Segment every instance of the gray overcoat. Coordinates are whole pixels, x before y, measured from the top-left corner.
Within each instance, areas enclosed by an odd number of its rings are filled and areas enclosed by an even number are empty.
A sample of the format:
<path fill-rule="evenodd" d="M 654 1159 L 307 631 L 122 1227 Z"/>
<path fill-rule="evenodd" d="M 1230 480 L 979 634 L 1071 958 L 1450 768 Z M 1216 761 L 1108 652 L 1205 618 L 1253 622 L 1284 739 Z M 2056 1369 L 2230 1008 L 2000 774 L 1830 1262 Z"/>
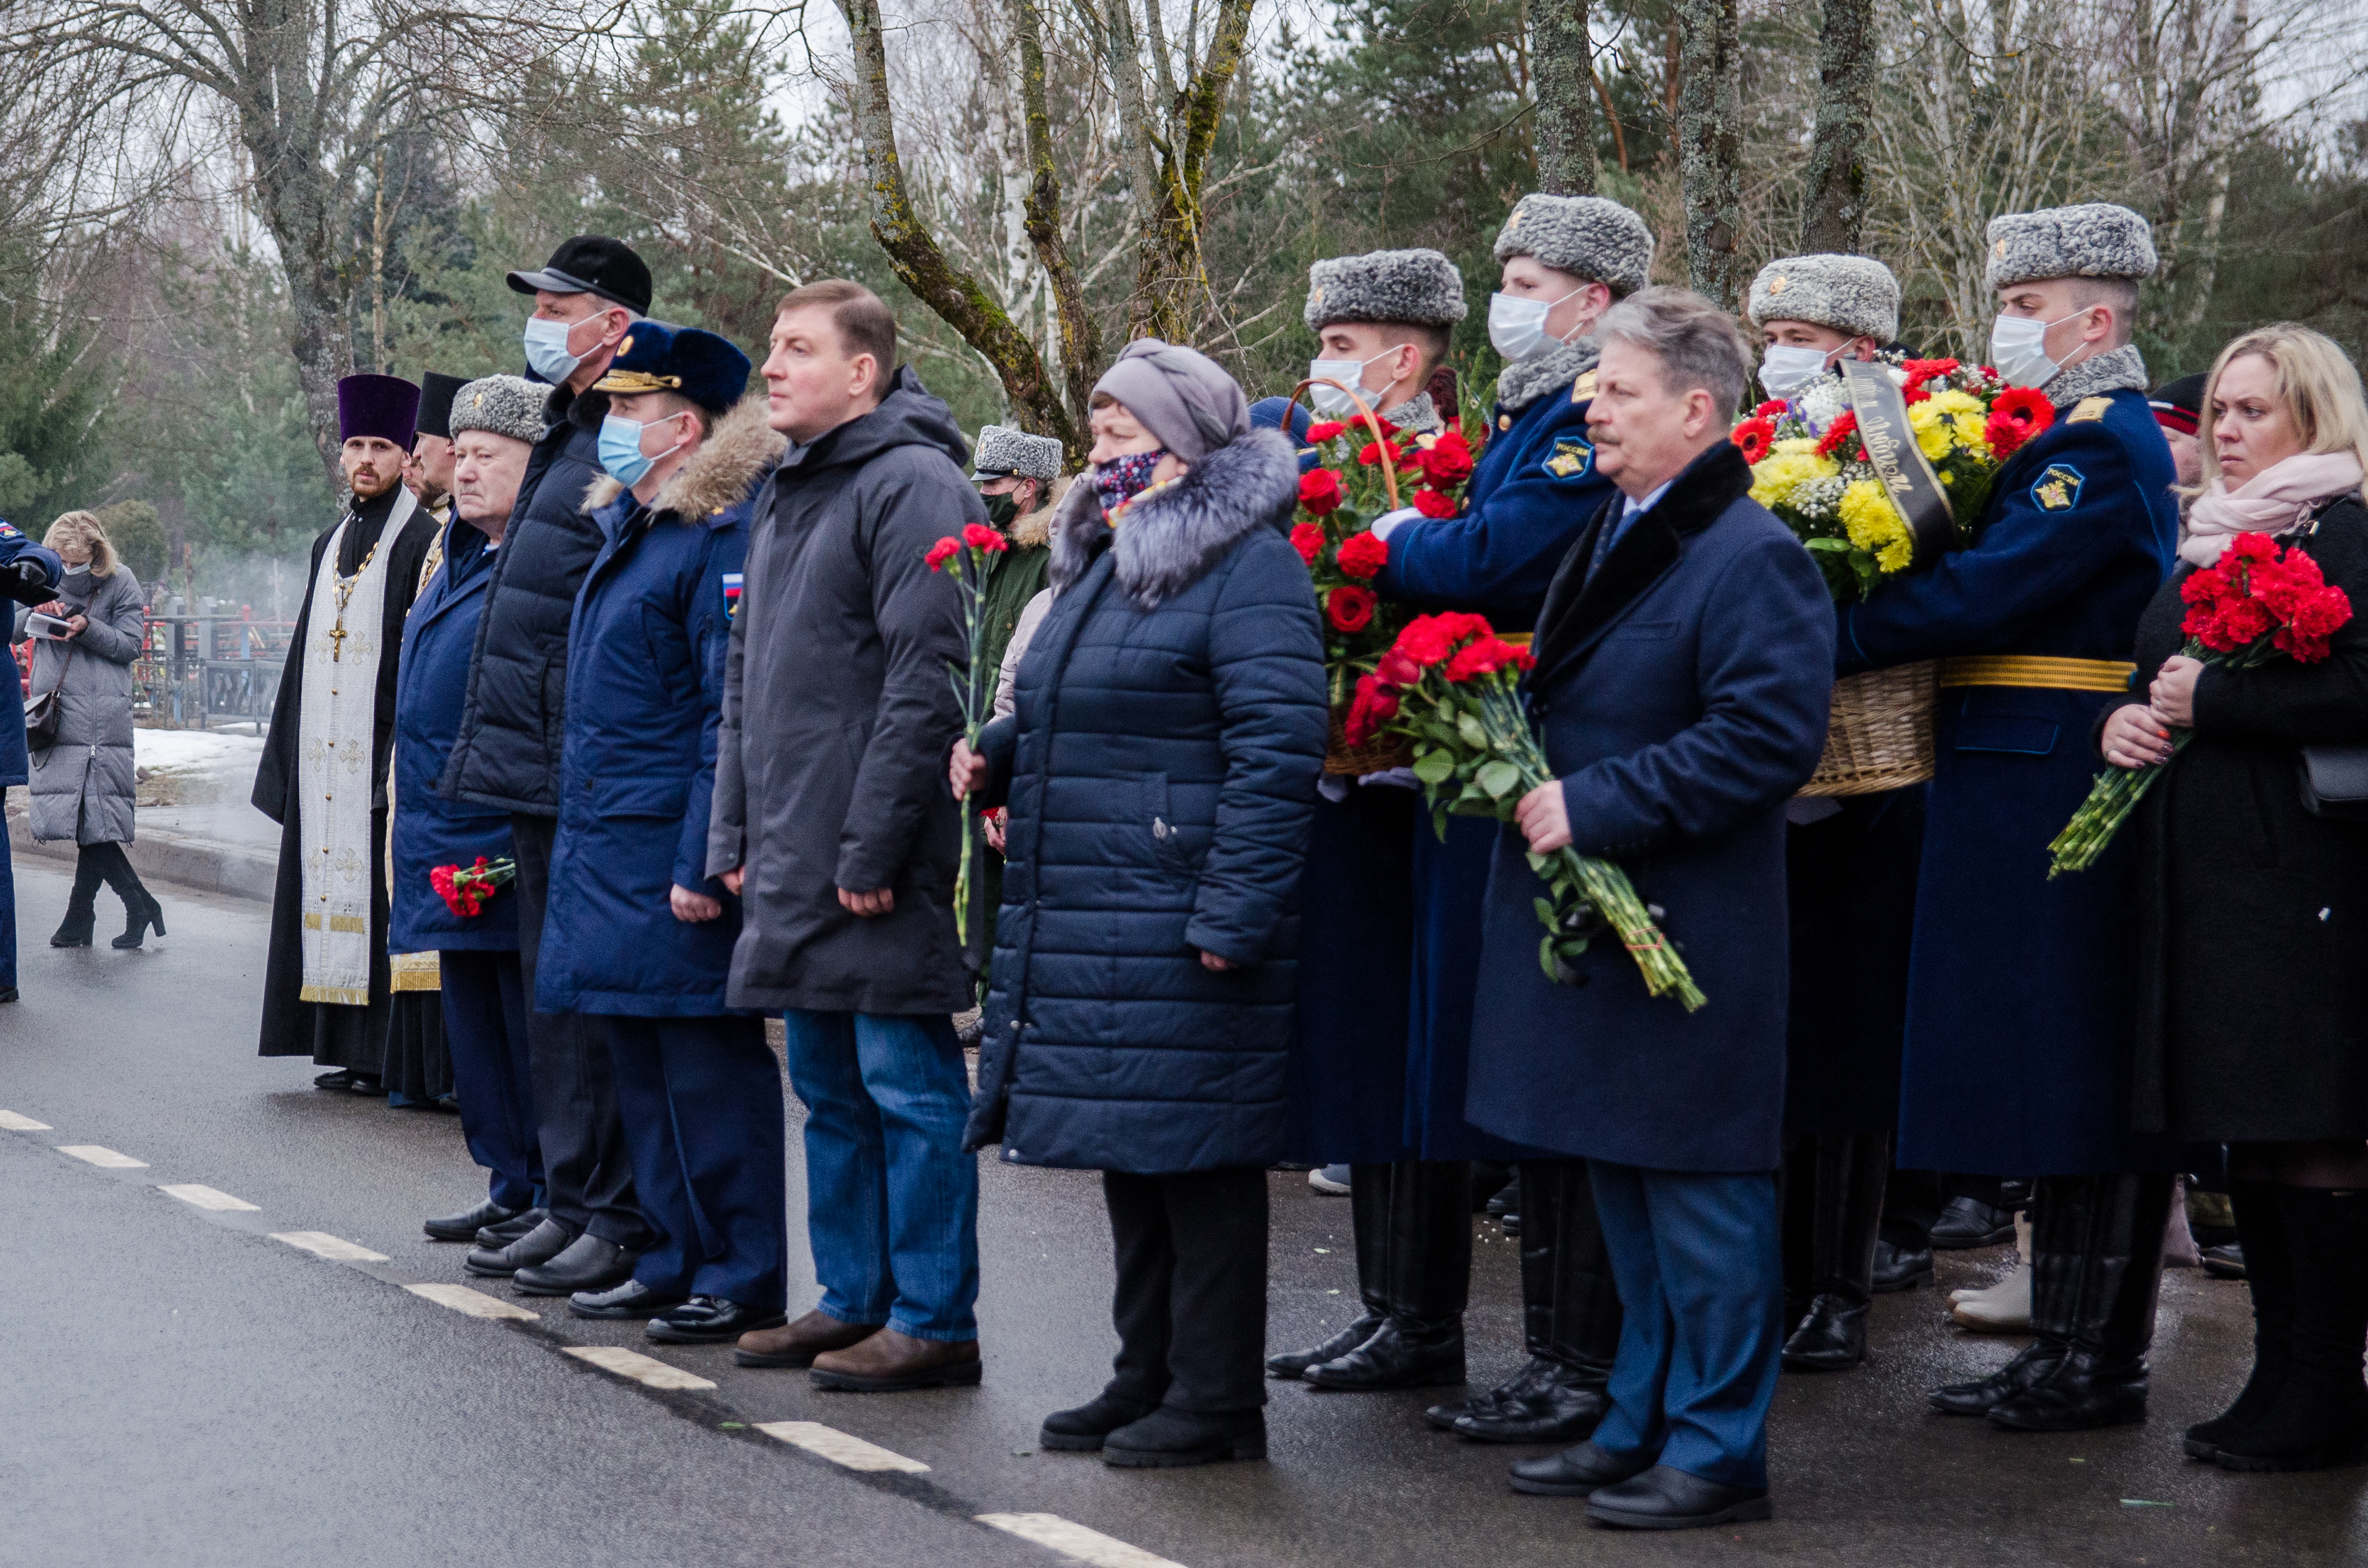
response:
<path fill-rule="evenodd" d="M 142 647 L 144 603 L 141 585 L 129 569 L 120 565 L 106 578 L 87 574 L 66 576 L 56 597 L 63 614 L 86 616 L 89 625 L 72 641 L 37 640 L 28 705 L 53 689 L 62 692 L 62 715 L 55 745 L 30 754 L 30 828 L 35 838 L 90 844 L 132 842 L 136 795 L 131 667 Z"/>

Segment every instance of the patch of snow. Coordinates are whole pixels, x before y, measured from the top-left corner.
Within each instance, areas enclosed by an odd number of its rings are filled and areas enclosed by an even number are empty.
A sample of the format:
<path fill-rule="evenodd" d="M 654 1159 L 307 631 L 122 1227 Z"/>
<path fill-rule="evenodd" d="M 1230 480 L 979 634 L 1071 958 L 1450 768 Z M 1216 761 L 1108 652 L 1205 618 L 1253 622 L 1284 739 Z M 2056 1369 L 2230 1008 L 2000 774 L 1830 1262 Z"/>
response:
<path fill-rule="evenodd" d="M 135 755 L 137 767 L 152 770 L 170 769 L 211 775 L 226 775 L 242 769 L 251 776 L 261 756 L 266 742 L 256 736 L 210 731 L 143 729 L 135 730 Z"/>

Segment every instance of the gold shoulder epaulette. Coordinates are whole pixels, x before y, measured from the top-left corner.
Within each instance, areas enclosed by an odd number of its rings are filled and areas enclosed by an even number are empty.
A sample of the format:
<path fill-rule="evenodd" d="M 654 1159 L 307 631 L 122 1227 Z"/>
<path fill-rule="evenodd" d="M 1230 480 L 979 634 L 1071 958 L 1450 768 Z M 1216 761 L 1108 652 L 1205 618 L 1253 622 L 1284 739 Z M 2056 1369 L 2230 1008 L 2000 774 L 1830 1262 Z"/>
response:
<path fill-rule="evenodd" d="M 1596 393 L 1598 372 L 1594 369 L 1589 369 L 1577 377 L 1574 383 L 1571 403 L 1576 403 L 1590 400 Z"/>
<path fill-rule="evenodd" d="M 2096 422 L 2101 420 L 2111 406 L 2111 399 L 2100 395 L 2083 398 L 2067 417 L 2066 423 Z"/>

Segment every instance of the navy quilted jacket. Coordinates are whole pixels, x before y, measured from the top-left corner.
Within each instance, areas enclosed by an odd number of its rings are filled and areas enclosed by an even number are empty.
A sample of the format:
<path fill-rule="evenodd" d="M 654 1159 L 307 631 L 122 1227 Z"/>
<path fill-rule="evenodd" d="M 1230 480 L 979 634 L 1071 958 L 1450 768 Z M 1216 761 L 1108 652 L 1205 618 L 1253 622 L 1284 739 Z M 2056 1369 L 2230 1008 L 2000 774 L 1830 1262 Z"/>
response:
<path fill-rule="evenodd" d="M 1319 616 L 1305 568 L 1282 535 L 1296 495 L 1297 464 L 1287 441 L 1261 429 L 1212 453 L 1174 485 L 1139 499 L 1111 532 L 1089 483 L 1074 486 L 1055 525 L 1054 606 L 1017 672 L 1017 710 L 982 737 L 993 774 L 986 802 L 1008 801 L 1008 848 L 970 1148 L 1001 1141 L 1007 1163 L 1161 1174 L 1270 1164 L 1282 1157 L 1298 934 L 1296 895 L 1327 730 Z M 1204 950 L 1237 966 L 1216 973 L 1200 962 Z"/>

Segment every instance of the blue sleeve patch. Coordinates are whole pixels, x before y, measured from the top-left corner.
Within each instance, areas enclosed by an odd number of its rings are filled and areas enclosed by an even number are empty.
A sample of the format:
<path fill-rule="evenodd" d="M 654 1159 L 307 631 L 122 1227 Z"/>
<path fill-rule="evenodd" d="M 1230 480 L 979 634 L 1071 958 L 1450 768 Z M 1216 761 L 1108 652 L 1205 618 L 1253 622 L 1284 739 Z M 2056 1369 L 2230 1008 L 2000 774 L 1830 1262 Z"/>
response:
<path fill-rule="evenodd" d="M 2050 465 L 2032 485 L 2030 494 L 2034 504 L 2044 510 L 2063 511 L 2077 506 L 2086 477 L 2077 469 L 2068 464 L 2058 462 Z"/>
<path fill-rule="evenodd" d="M 21 537 L 18 530 L 5 519 L 0 519 L 0 539 Z"/>
<path fill-rule="evenodd" d="M 1572 480 L 1584 477 L 1591 471 L 1593 449 L 1588 442 L 1575 436 L 1556 437 L 1550 454 L 1542 461 L 1541 466 L 1548 474 L 1559 480 Z"/>
<path fill-rule="evenodd" d="M 739 573 L 722 574 L 722 580 L 727 619 L 736 619 L 736 612 L 740 602 L 744 579 L 744 574 Z"/>

